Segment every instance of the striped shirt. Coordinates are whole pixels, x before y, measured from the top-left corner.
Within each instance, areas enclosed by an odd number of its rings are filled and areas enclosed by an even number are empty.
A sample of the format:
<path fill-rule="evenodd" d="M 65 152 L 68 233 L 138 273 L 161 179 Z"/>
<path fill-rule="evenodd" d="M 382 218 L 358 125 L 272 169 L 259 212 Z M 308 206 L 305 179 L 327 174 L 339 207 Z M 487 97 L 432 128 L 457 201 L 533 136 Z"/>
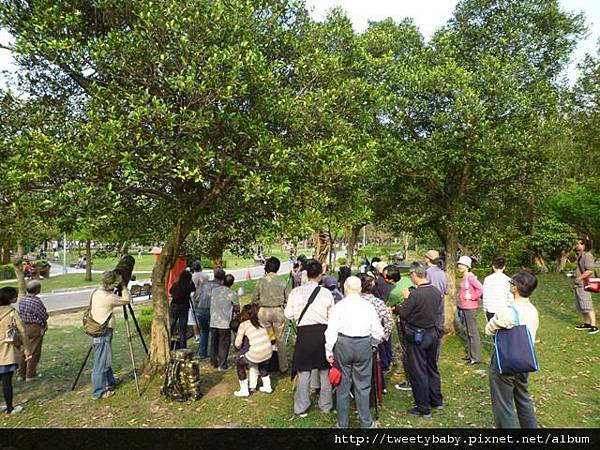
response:
<path fill-rule="evenodd" d="M 272 347 L 267 330 L 261 326 L 258 328 L 254 327 L 249 319 L 240 323 L 238 331 L 235 340 L 235 347 L 239 349 L 242 345 L 244 336 L 248 336 L 249 346 L 249 350 L 245 354 L 245 358 L 249 361 L 257 364 L 269 360 L 272 355 Z"/>
<path fill-rule="evenodd" d="M 496 272 L 484 278 L 483 287 L 483 307 L 486 312 L 495 313 L 509 305 L 509 303 L 513 301 L 513 295 L 510 293 L 509 284 L 510 277 L 501 272 Z"/>

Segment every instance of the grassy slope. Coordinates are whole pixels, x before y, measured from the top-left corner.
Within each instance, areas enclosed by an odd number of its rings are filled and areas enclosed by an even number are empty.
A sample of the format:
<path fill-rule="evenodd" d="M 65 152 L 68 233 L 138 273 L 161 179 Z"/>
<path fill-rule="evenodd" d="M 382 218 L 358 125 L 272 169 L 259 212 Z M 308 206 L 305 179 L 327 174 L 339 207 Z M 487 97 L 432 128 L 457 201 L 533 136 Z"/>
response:
<path fill-rule="evenodd" d="M 25 413 L 0 418 L 0 426 L 7 427 L 331 427 L 335 425 L 335 415 L 323 416 L 314 405 L 306 419 L 298 419 L 292 413 L 292 384 L 288 377 L 274 376 L 275 393 L 269 395 L 260 393 L 245 399 L 237 399 L 232 395 L 237 386 L 235 371 L 218 372 L 205 367 L 202 371 L 203 398 L 198 401 L 179 404 L 166 402 L 159 394 L 160 379 L 144 382 L 142 398 L 137 399 L 122 317 L 118 317 L 118 328 L 113 342 L 114 368 L 118 377 L 125 379 L 115 396 L 108 400 L 92 401 L 90 390 L 90 361 L 75 392 L 69 390 L 88 347 L 86 338 L 76 325 L 61 325 L 68 322 L 68 317 L 56 317 L 46 338 L 40 371 L 47 375 L 42 381 L 26 383 L 15 382 L 15 400 L 26 405 Z M 541 370 L 531 376 L 530 388 L 541 427 L 600 427 L 600 405 L 598 401 L 600 386 L 600 369 L 598 352 L 600 335 L 590 336 L 573 328 L 580 320 L 574 312 L 572 294 L 567 279 L 558 275 L 540 276 L 540 287 L 533 298 L 540 311 L 539 342 L 536 346 Z M 430 420 L 409 417 L 404 411 L 413 404 L 410 393 L 390 390 L 380 411 L 380 422 L 382 427 L 493 427 L 486 369 L 487 365 L 476 368 L 463 366 L 461 358 L 464 354 L 462 341 L 453 335 L 444 342 L 441 358 L 441 369 L 446 408 Z M 134 339 L 135 353 L 140 367 L 143 360 L 141 345 Z M 393 374 L 388 386 L 403 379 L 401 374 Z M 246 302 L 252 287 L 246 283 Z M 80 314 L 75 314 L 73 323 L 79 324 Z M 489 344 L 484 352 L 489 360 Z M 358 425 L 355 416 L 352 424 Z"/>

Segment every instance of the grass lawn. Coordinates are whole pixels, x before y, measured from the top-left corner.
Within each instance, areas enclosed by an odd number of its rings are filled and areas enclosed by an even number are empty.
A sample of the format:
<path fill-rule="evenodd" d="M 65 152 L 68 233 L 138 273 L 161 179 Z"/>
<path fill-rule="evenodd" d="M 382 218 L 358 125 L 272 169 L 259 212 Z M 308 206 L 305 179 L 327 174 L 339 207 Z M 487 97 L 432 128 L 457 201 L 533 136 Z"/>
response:
<path fill-rule="evenodd" d="M 307 418 L 296 418 L 293 413 L 293 386 L 288 376 L 273 375 L 274 394 L 258 393 L 242 400 L 232 396 L 238 385 L 233 363 L 234 353 L 230 355 L 230 370 L 223 372 L 213 370 L 203 361 L 202 382 L 204 396 L 196 402 L 170 403 L 159 395 L 160 377 L 142 381 L 143 397 L 137 398 L 122 315 L 117 313 L 118 326 L 113 341 L 113 369 L 123 381 L 113 398 L 96 401 L 92 400 L 90 383 L 91 361 L 89 362 L 75 391 L 70 391 L 71 384 L 88 349 L 88 340 L 80 329 L 81 312 L 50 317 L 50 328 L 44 342 L 43 354 L 39 369 L 45 375 L 41 380 L 25 383 L 15 381 L 15 402 L 25 405 L 25 411 L 18 415 L 0 417 L 0 427 L 292 427 L 334 427 L 336 414 L 325 416 L 313 404 Z M 592 336 L 572 328 L 581 322 L 574 310 L 572 293 L 568 279 L 559 274 L 540 275 L 540 286 L 532 298 L 540 313 L 540 325 L 536 347 L 541 371 L 530 376 L 530 388 L 541 427 L 600 427 L 600 369 L 599 358 L 600 334 Z M 493 427 L 486 365 L 473 367 L 463 365 L 464 347 L 460 337 L 450 336 L 443 343 L 440 362 L 445 408 L 430 419 L 413 418 L 405 413 L 412 404 L 411 393 L 394 391 L 393 384 L 403 380 L 401 373 L 394 373 L 388 381 L 389 393 L 384 396 L 379 418 L 381 427 Z M 144 357 L 139 340 L 134 335 L 134 349 L 138 367 L 142 365 Z M 244 302 L 248 300 L 253 282 L 245 282 Z M 489 360 L 489 339 L 485 338 L 485 359 Z M 359 425 L 355 414 L 350 418 L 354 426 Z M 484 319 L 480 313 L 481 327 Z"/>

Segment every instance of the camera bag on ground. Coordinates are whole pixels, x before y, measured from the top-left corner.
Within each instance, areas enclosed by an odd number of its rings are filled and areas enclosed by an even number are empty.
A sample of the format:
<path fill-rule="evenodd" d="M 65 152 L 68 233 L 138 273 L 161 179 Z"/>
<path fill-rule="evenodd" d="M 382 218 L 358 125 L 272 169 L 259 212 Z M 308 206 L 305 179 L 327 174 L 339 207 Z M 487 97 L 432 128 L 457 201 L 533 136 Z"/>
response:
<path fill-rule="evenodd" d="M 83 327 L 86 334 L 92 337 L 98 337 L 104 335 L 106 331 L 108 324 L 111 319 L 113 314 L 111 313 L 108 317 L 103 323 L 99 323 L 94 320 L 91 315 L 92 299 L 93 295 L 96 291 L 95 289 L 90 295 L 90 300 L 88 308 L 84 311 L 83 320 Z"/>
<path fill-rule="evenodd" d="M 169 400 L 182 402 L 189 400 L 196 400 L 202 397 L 200 389 L 200 363 L 198 358 L 194 357 L 193 352 L 189 349 L 170 351 L 170 359 L 165 372 L 163 385 L 160 392 Z"/>

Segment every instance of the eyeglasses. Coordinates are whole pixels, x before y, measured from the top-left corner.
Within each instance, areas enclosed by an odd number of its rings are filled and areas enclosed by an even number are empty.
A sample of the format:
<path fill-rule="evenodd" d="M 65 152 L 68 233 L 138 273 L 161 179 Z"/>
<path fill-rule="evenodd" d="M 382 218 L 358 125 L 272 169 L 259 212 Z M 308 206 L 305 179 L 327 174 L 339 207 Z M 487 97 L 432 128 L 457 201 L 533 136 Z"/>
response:
<path fill-rule="evenodd" d="M 515 283 L 513 279 L 509 279 L 509 284 L 514 285 L 515 285 Z"/>

